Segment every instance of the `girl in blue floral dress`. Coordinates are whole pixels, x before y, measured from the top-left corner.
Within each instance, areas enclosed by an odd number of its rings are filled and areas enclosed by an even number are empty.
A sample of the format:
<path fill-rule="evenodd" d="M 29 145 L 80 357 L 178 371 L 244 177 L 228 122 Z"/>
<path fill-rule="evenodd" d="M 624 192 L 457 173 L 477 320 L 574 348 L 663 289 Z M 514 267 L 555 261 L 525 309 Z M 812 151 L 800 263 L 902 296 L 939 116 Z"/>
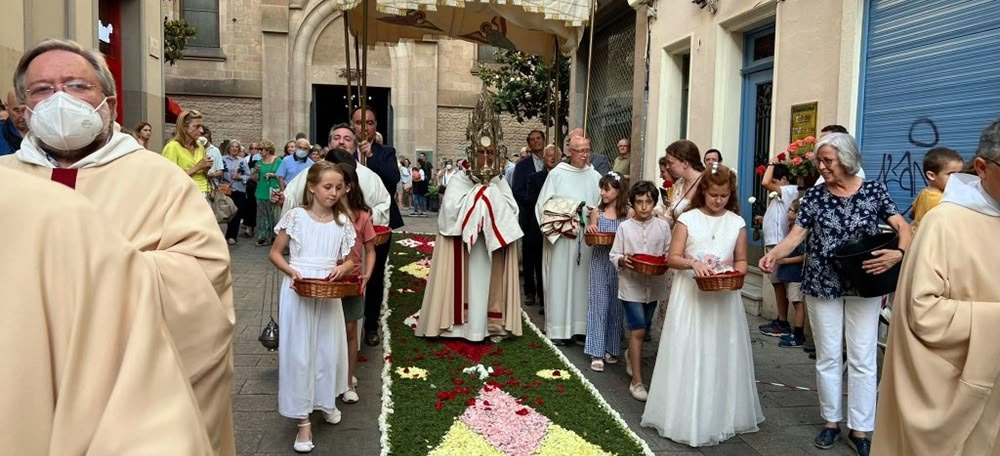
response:
<path fill-rule="evenodd" d="M 621 353 L 623 309 L 618 298 L 618 276 L 616 268 L 609 259 L 610 245 L 596 245 L 591 248 L 590 277 L 590 288 L 587 318 L 586 339 L 584 352 L 592 357 L 591 369 L 597 372 L 603 372 L 605 362 L 616 364 Z M 628 216 L 628 201 L 623 192 L 623 176 L 613 171 L 601 178 L 599 182 L 601 199 L 599 205 L 590 212 L 586 233 L 615 233 L 620 225 Z"/>

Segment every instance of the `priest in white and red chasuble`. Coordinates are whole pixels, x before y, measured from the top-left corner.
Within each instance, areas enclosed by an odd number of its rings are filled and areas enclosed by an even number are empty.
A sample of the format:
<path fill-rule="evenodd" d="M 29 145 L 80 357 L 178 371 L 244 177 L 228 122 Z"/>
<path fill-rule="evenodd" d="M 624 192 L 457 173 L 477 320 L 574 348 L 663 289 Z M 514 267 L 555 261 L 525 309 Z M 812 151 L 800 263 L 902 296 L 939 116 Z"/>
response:
<path fill-rule="evenodd" d="M 471 341 L 482 341 L 488 337 L 517 336 L 522 334 L 518 257 L 515 244 L 523 235 L 518 223 L 518 208 L 510 188 L 503 178 L 503 148 L 495 146 L 502 138 L 498 122 L 481 100 L 468 132 L 475 148 L 471 155 L 474 160 L 464 171 L 451 178 L 439 211 L 438 230 L 427 286 L 416 330 L 416 336 L 461 338 Z"/>

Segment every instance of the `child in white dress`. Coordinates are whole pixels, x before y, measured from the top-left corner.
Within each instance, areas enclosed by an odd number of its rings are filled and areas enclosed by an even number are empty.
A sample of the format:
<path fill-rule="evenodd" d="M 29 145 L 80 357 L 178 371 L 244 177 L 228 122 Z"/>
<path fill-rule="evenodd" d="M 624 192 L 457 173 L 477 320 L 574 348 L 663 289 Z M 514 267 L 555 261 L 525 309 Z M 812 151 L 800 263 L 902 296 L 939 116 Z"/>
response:
<path fill-rule="evenodd" d="M 350 255 L 356 234 L 342 200 L 347 189 L 343 172 L 337 165 L 323 161 L 309 168 L 302 206 L 289 211 L 274 228 L 277 236 L 269 254 L 271 262 L 286 275 L 282 283 L 279 305 L 279 362 L 278 411 L 283 416 L 299 420 L 298 433 L 292 449 L 298 452 L 310 452 L 313 448 L 310 415 L 314 410 L 321 410 L 327 423 L 338 424 L 342 417 L 336 406 L 336 397 L 348 390 L 348 361 L 345 322 L 341 300 L 300 297 L 292 288 L 293 280 L 303 278 L 335 280 L 350 273 L 354 267 Z M 288 245 L 291 261 L 284 260 L 282 253 Z"/>
<path fill-rule="evenodd" d="M 744 220 L 737 214 L 736 175 L 726 167 L 715 164 L 710 170 L 706 170 L 691 201 L 690 208 L 679 217 L 673 231 L 668 260 L 670 267 L 678 270 L 673 282 L 662 335 L 647 401 L 641 424 L 656 428 L 660 435 L 694 447 L 718 444 L 740 433 L 755 432 L 764 419 L 755 383 L 752 353 L 746 317 L 738 291 L 702 292 L 697 285 L 693 276 L 705 276 L 733 271 L 746 272 L 746 232 Z"/>

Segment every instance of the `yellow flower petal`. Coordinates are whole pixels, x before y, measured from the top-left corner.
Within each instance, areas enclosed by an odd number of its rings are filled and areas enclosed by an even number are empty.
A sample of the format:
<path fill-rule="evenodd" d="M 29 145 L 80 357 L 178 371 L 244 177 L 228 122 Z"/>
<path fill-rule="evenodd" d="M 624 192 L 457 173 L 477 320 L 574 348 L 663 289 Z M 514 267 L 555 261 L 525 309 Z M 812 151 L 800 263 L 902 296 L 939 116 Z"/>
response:
<path fill-rule="evenodd" d="M 483 437 L 477 434 L 459 420 L 455 420 L 449 431 L 444 437 L 439 445 L 430 452 L 429 456 L 479 455 L 484 456 L 504 456 L 504 454 L 494 447 Z"/>

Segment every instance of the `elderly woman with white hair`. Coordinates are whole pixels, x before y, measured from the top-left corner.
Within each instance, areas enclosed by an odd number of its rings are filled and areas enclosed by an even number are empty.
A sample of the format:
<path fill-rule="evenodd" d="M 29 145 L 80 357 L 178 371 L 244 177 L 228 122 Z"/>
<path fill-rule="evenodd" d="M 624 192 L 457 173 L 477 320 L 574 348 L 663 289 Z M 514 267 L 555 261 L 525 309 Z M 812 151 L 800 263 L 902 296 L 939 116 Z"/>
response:
<path fill-rule="evenodd" d="M 897 247 L 872 251 L 873 258 L 862 263 L 866 272 L 877 275 L 886 272 L 900 262 L 911 241 L 911 229 L 890 197 L 884 184 L 857 176 L 861 158 L 855 139 L 848 134 L 836 133 L 822 137 L 816 146 L 817 167 L 825 181 L 824 185 L 810 188 L 802 199 L 795 224 L 788 235 L 759 261 L 760 268 L 770 273 L 774 270 L 777 260 L 786 257 L 805 240 L 806 259 L 802 288 L 817 348 L 816 372 L 821 414 L 826 424 L 813 443 L 821 449 L 831 448 L 840 437 L 839 421 L 843 420 L 842 399 L 842 340 L 846 340 L 849 390 L 847 422 L 850 432 L 849 438 L 860 455 L 868 455 L 871 443 L 866 433 L 874 431 L 877 381 L 877 329 L 881 297 L 863 298 L 848 282 L 843 284 L 834 268 L 834 254 L 848 242 L 880 233 L 879 223 L 887 223 L 899 234 Z"/>

